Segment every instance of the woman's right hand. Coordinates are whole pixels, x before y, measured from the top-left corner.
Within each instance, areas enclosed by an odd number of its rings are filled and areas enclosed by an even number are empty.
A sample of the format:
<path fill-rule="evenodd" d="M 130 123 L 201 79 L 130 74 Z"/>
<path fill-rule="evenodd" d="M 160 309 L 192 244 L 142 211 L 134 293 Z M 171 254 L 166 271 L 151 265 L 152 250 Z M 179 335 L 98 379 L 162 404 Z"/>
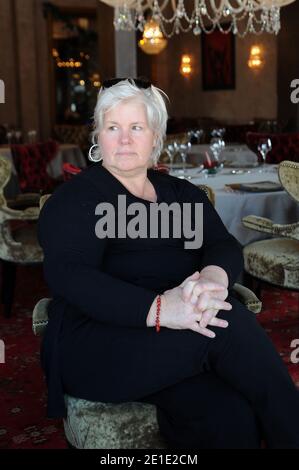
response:
<path fill-rule="evenodd" d="M 183 295 L 183 290 L 188 283 L 193 283 L 199 279 L 198 273 L 195 273 L 186 279 L 181 285 L 169 290 L 165 291 L 162 296 L 161 302 L 160 325 L 172 329 L 190 329 L 203 335 L 211 338 L 215 337 L 215 333 L 206 327 L 201 327 L 199 323 L 203 314 L 198 309 L 196 303 L 190 301 L 186 302 Z M 200 283 L 201 292 L 215 292 L 226 291 L 225 287 L 217 283 L 207 280 L 202 280 Z M 210 308 L 214 308 L 217 310 L 230 310 L 231 306 L 229 303 L 216 297 L 211 297 L 210 301 L 211 303 Z M 225 328 L 229 325 L 227 321 L 214 317 L 209 324 L 215 326 Z"/>

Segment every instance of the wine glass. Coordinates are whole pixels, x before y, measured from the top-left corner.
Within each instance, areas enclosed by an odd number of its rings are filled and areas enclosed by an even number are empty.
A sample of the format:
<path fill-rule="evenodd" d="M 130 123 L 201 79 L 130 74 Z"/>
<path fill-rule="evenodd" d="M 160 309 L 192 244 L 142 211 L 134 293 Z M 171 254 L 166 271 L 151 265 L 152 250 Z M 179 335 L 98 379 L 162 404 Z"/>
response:
<path fill-rule="evenodd" d="M 196 145 L 200 143 L 200 139 L 202 138 L 203 134 L 203 130 L 201 129 L 193 129 L 189 131 L 188 131 L 187 135 L 188 139 L 189 142 L 194 145 L 194 144 Z"/>
<path fill-rule="evenodd" d="M 164 147 L 164 151 L 165 151 L 169 158 L 170 164 L 170 172 L 173 171 L 173 167 L 174 159 L 175 155 L 178 153 L 179 147 L 178 141 L 174 140 L 175 141 L 170 142 Z"/>
<path fill-rule="evenodd" d="M 18 129 L 15 130 L 15 135 L 16 143 L 19 144 L 21 143 L 22 137 L 22 131 Z"/>
<path fill-rule="evenodd" d="M 9 130 L 6 135 L 7 142 L 10 146 L 13 142 L 14 135 L 13 131 Z"/>
<path fill-rule="evenodd" d="M 32 144 L 32 143 L 36 143 L 37 131 L 35 130 L 29 130 L 27 134 L 28 138 L 28 142 Z"/>
<path fill-rule="evenodd" d="M 224 137 L 224 133 L 225 135 L 226 129 L 224 128 L 216 128 L 211 131 L 211 136 L 212 138 L 216 138 L 217 137 L 223 139 Z"/>
<path fill-rule="evenodd" d="M 265 170 L 267 166 L 266 163 L 266 159 L 267 155 L 272 149 L 272 143 L 270 138 L 263 138 L 259 140 L 258 147 L 257 146 L 260 156 L 261 154 L 262 160 L 262 162 L 260 166 L 260 170 L 258 171 L 262 171 Z"/>
<path fill-rule="evenodd" d="M 225 147 L 225 142 L 222 137 L 212 137 L 211 141 L 209 146 L 213 157 L 213 164 L 212 166 L 217 169 L 218 168 L 222 168 L 223 166 L 224 165 L 220 163 L 220 155 L 223 150 Z"/>
<path fill-rule="evenodd" d="M 182 174 L 183 172 L 182 178 L 185 178 L 186 168 L 186 163 L 187 153 L 188 151 L 191 147 L 191 142 L 186 142 L 188 143 L 180 143 L 178 147 L 178 150 L 183 163 L 183 169 Z"/>

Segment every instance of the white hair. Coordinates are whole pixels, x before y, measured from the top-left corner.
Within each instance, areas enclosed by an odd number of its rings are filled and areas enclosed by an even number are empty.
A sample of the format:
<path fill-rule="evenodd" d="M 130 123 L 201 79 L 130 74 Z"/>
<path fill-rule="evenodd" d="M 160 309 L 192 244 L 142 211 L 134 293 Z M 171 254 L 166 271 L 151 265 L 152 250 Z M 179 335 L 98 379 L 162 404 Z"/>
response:
<path fill-rule="evenodd" d="M 160 89 L 152 85 L 148 88 L 141 88 L 137 87 L 132 79 L 125 79 L 108 88 L 101 88 L 98 95 L 94 116 L 94 129 L 92 133 L 92 141 L 94 145 L 99 144 L 98 140 L 99 132 L 102 130 L 104 122 L 104 114 L 112 108 L 122 102 L 126 101 L 137 100 L 145 105 L 146 113 L 149 126 L 155 135 L 155 146 L 152 151 L 151 158 L 154 164 L 156 164 L 162 151 L 165 140 L 168 115 L 164 98 L 168 99 L 167 95 Z M 93 153 L 93 157 L 96 161 L 101 159 L 101 150 L 99 145 Z"/>

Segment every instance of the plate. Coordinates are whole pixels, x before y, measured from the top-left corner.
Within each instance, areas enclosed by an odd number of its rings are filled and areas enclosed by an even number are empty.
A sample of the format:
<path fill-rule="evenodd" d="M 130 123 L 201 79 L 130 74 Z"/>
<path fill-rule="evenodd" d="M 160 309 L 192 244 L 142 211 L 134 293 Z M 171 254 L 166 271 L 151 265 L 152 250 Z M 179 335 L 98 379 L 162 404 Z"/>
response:
<path fill-rule="evenodd" d="M 173 169 L 183 169 L 184 167 L 185 166 L 181 163 L 180 162 L 176 163 L 173 163 L 172 168 Z M 193 168 L 197 166 L 190 163 L 186 163 L 185 167 L 186 169 L 191 168 Z M 171 166 L 168 162 L 166 165 L 170 167 Z"/>
<path fill-rule="evenodd" d="M 265 192 L 282 191 L 283 189 L 282 185 L 278 183 L 271 181 L 259 181 L 261 182 L 242 183 L 238 183 L 228 184 L 224 185 L 227 186 L 235 190 L 249 192 Z"/>
<path fill-rule="evenodd" d="M 254 168 L 259 166 L 259 162 L 246 163 L 246 164 L 241 162 L 239 163 L 227 161 L 224 161 L 224 167 L 230 168 L 233 169 L 245 169 Z"/>

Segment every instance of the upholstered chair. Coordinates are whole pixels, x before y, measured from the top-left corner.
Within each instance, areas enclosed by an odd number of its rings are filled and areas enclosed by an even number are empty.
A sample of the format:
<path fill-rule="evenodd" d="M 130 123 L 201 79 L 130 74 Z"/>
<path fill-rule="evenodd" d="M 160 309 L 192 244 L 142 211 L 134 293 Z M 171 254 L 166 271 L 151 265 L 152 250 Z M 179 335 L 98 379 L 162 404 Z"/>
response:
<path fill-rule="evenodd" d="M 93 402 L 65 395 L 65 400 L 67 411 L 67 417 L 64 421 L 64 428 L 67 441 L 70 447 L 81 449 L 147 449 L 167 449 L 167 444 L 160 433 L 157 419 L 156 406 L 151 404 L 137 402 L 119 403 L 121 404 Z M 33 311 L 33 331 L 35 335 L 42 335 L 47 327 L 48 319 L 48 309 L 51 299 L 45 297 L 37 303 Z M 261 303 L 254 293 L 245 287 L 235 283 L 234 288 L 234 295 L 246 305 L 248 309 L 255 313 L 259 313 L 261 309 Z M 213 190 L 205 185 L 200 188 L 205 191 L 208 197 L 213 201 Z M 50 195 L 45 195 L 41 197 L 40 205 L 41 209 Z"/>
<path fill-rule="evenodd" d="M 47 169 L 48 164 L 55 158 L 58 150 L 58 143 L 50 139 L 49 141 L 29 144 L 21 144 L 11 145 L 11 150 L 15 168 L 18 178 L 18 182 L 20 189 L 23 193 L 31 192 L 44 193 L 52 192 L 60 182 L 49 175 Z"/>
<path fill-rule="evenodd" d="M 87 155 L 88 154 L 88 150 L 90 146 L 89 138 L 91 130 L 90 126 L 84 125 L 80 125 L 65 124 L 61 125 L 55 125 L 53 131 L 53 135 L 54 139 L 61 143 L 65 143 L 67 144 L 71 143 L 80 147 L 83 152 Z"/>
<path fill-rule="evenodd" d="M 250 215 L 242 219 L 244 226 L 250 229 L 268 234 L 271 238 L 251 243 L 244 248 L 245 272 L 250 276 L 248 286 L 252 286 L 252 280 L 260 280 L 278 286 L 295 290 L 299 289 L 299 221 L 289 224 L 277 224 L 273 221 L 266 218 Z M 281 184 L 292 198 L 299 202 L 299 162 L 292 162 L 286 160 L 280 163 L 278 171 Z"/>
<path fill-rule="evenodd" d="M 11 162 L 6 158 L 0 156 L 0 259 L 2 262 L 2 275 L 1 298 L 4 309 L 5 316 L 9 317 L 12 309 L 16 274 L 16 268 L 19 263 L 24 265 L 41 263 L 43 260 L 43 252 L 37 241 L 36 225 L 39 215 L 39 207 L 28 207 L 22 210 L 18 210 L 9 206 L 4 195 L 4 189 L 11 177 Z M 19 197 L 19 205 L 24 205 L 26 201 Z"/>
<path fill-rule="evenodd" d="M 67 410 L 67 416 L 63 421 L 65 434 L 69 447 L 81 449 L 162 449 L 167 448 L 167 444 L 160 432 L 157 419 L 156 406 L 151 404 L 138 402 L 130 402 L 117 404 L 111 403 L 93 402 L 66 395 L 64 397 Z M 44 332 L 47 326 L 48 320 L 48 309 L 51 299 L 49 298 L 43 298 L 35 306 L 33 312 L 33 331 L 35 335 L 41 336 Z M 244 295 L 247 297 L 250 291 L 242 286 L 239 286 L 240 290 L 237 289 L 241 299 Z"/>
<path fill-rule="evenodd" d="M 267 163 L 271 163 L 275 164 L 285 160 L 299 162 L 299 132 L 289 133 L 249 132 L 247 134 L 246 133 L 246 142 L 250 149 L 257 153 L 258 151 L 258 145 L 261 138 L 270 138 L 272 144 L 272 148 L 267 155 Z"/>

